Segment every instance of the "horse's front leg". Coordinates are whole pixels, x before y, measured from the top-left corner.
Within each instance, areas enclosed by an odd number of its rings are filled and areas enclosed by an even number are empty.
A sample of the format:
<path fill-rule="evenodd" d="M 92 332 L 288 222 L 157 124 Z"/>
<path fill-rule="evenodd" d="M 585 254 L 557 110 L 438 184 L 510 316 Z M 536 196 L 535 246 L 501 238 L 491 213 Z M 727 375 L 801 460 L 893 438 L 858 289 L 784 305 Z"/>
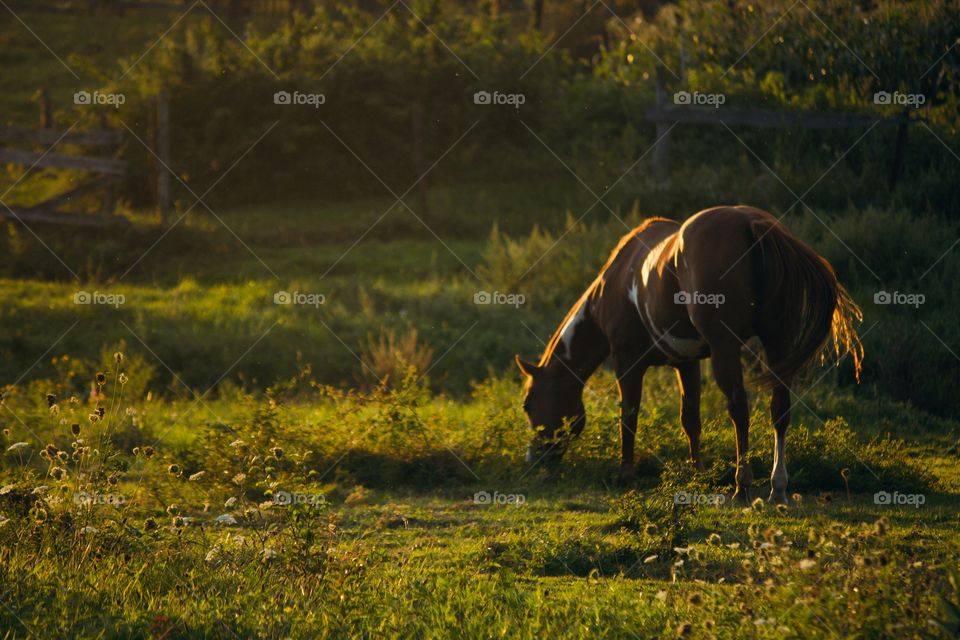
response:
<path fill-rule="evenodd" d="M 615 364 L 620 400 L 621 464 L 617 482 L 622 486 L 631 484 L 635 478 L 634 454 L 636 430 L 641 399 L 643 379 L 646 367 L 639 364 L 633 359 L 617 359 Z"/>

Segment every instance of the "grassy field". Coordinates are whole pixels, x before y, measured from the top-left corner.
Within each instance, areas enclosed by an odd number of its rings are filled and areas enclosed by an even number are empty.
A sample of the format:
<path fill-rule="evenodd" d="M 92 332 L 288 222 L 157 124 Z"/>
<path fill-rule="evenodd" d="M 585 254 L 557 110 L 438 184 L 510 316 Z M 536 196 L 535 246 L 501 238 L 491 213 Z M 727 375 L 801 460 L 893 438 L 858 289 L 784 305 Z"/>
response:
<path fill-rule="evenodd" d="M 941 597 L 958 601 L 947 580 L 958 554 L 958 424 L 862 388 L 834 384 L 845 372 L 817 371 L 802 388 L 787 455 L 794 498 L 788 508 L 731 506 L 733 439 L 721 397 L 711 382 L 704 398 L 706 474 L 694 475 L 686 465 L 673 373 L 660 370 L 646 380 L 636 489 L 613 487 L 619 450 L 614 380 L 604 371 L 587 387 L 589 425 L 556 478 L 521 461 L 528 435 L 510 354 L 539 352 L 566 305 L 623 227 L 615 218 L 575 229 L 523 286 L 533 299 L 519 309 L 476 306 L 472 294 L 491 283 L 508 281 L 547 251 L 563 228 L 561 207 L 530 210 L 553 232 L 513 233 L 519 240 L 488 239 L 489 231 L 457 231 L 457 220 L 468 220 L 477 191 L 464 187 L 435 195 L 447 218 L 443 241 L 398 209 L 343 258 L 345 238 L 359 236 L 390 203 L 377 201 L 226 209 L 221 215 L 232 232 L 209 216 L 190 215 L 166 237 L 147 219 L 118 235 L 85 240 L 42 229 L 47 245 L 81 277 L 75 281 L 42 244 L 21 237 L 22 254 L 11 254 L 2 288 L 5 355 L 0 538 L 0 625 L 9 637 L 483 637 L 601 636 L 608 637 L 920 637 L 938 633 L 930 620 L 951 621 Z M 755 496 L 766 496 L 772 443 L 766 396 L 753 394 Z M 323 305 L 275 305 L 277 290 L 324 293 Z M 125 296 L 120 306 L 74 304 L 78 290 Z M 403 345 L 378 349 L 379 337 L 392 330 Z M 25 277 L 18 272 L 41 264 L 52 272 L 46 277 Z M 876 493 L 887 492 L 906 504 L 876 504 Z M 405 379 L 403 360 L 419 362 Z M 156 248 L 122 275 L 159 238 Z M 629 224 L 642 214 L 622 212 Z"/>
<path fill-rule="evenodd" d="M 788 452 L 794 496 L 789 507 L 729 505 L 731 437 L 718 391 L 711 385 L 704 403 L 707 472 L 695 476 L 682 461 L 685 445 L 679 430 L 672 376 L 659 372 L 647 381 L 638 488 L 626 492 L 609 486 L 616 469 L 615 397 L 610 375 L 600 376 L 588 389 L 590 424 L 557 478 L 523 465 L 524 432 L 513 377 L 487 380 L 463 400 L 432 394 L 415 379 L 365 394 L 317 385 L 306 373 L 254 396 L 224 387 L 218 396 L 166 401 L 140 394 L 127 358 L 107 371 L 96 400 L 72 396 L 61 380 L 37 381 L 7 392 L 4 404 L 4 485 L 0 491 L 3 590 L 0 624 L 8 637 L 450 637 L 578 637 L 925 637 L 933 618 L 948 620 L 939 597 L 954 598 L 945 578 L 957 559 L 957 422 L 933 419 L 889 403 L 857 412 L 850 396 L 816 389 L 806 400 L 828 421 L 802 410 Z M 765 399 L 754 401 L 755 469 L 760 479 L 769 471 L 771 434 Z M 888 423 L 915 425 L 910 441 L 891 439 L 883 433 Z M 904 504 L 876 504 L 878 491 L 888 491 Z M 757 480 L 755 495 L 766 495 L 766 481 Z"/>

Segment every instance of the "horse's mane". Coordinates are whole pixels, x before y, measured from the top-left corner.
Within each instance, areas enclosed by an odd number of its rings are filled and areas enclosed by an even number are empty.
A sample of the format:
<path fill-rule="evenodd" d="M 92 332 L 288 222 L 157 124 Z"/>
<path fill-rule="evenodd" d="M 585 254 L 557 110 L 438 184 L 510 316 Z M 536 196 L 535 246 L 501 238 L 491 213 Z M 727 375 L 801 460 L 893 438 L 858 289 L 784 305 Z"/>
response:
<path fill-rule="evenodd" d="M 604 275 L 615 262 L 629 243 L 655 223 L 664 222 L 676 222 L 667 218 L 659 217 L 653 217 L 645 220 L 638 226 L 623 236 L 610 254 L 597 276 L 576 302 L 568 311 L 552 336 L 538 363 L 538 367 L 546 365 L 549 361 L 561 340 L 564 329 L 568 323 L 579 311 L 582 305 L 586 304 L 591 296 L 596 292 L 602 293 L 604 282 Z"/>

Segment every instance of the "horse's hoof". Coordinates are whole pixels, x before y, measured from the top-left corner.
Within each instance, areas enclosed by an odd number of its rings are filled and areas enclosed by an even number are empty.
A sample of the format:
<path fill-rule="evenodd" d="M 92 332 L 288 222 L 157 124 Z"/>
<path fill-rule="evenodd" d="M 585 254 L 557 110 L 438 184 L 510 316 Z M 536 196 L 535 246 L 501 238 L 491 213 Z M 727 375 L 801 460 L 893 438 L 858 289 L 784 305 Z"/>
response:
<path fill-rule="evenodd" d="M 732 501 L 734 505 L 739 505 L 746 506 L 750 504 L 750 500 L 748 492 L 745 490 L 739 490 L 734 493 Z"/>

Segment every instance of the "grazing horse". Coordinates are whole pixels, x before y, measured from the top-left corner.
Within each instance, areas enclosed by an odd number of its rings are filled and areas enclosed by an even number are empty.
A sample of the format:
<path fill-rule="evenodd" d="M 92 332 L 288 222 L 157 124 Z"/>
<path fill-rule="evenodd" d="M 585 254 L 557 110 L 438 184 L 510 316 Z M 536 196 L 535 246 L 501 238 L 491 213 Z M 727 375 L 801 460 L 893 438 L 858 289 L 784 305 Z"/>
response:
<path fill-rule="evenodd" d="M 635 435 L 644 374 L 650 366 L 666 365 L 675 368 L 680 392 L 680 421 L 689 441 L 689 454 L 696 468 L 703 470 L 700 448 L 700 359 L 710 358 L 715 380 L 725 397 L 736 434 L 736 500 L 747 501 L 753 473 L 744 459 L 748 451 L 749 412 L 740 355 L 750 337 L 759 337 L 768 365 L 760 381 L 772 389 L 771 411 L 775 435 L 770 501 L 786 502 L 787 474 L 785 458 L 786 432 L 790 419 L 790 385 L 821 352 L 832 333 L 835 357 L 850 353 L 858 380 L 863 353 L 854 325 L 863 315 L 837 279 L 830 264 L 787 230 L 772 214 L 743 205 L 702 210 L 682 224 L 663 218 L 649 219 L 621 239 L 596 279 L 566 315 L 537 364 L 515 359 L 526 377 L 524 409 L 536 434 L 527 452 L 528 462 L 558 463 L 571 438 L 581 433 L 586 423 L 582 393 L 587 379 L 611 355 L 620 397 L 621 462 L 619 479 L 623 484 L 633 480 Z"/>

